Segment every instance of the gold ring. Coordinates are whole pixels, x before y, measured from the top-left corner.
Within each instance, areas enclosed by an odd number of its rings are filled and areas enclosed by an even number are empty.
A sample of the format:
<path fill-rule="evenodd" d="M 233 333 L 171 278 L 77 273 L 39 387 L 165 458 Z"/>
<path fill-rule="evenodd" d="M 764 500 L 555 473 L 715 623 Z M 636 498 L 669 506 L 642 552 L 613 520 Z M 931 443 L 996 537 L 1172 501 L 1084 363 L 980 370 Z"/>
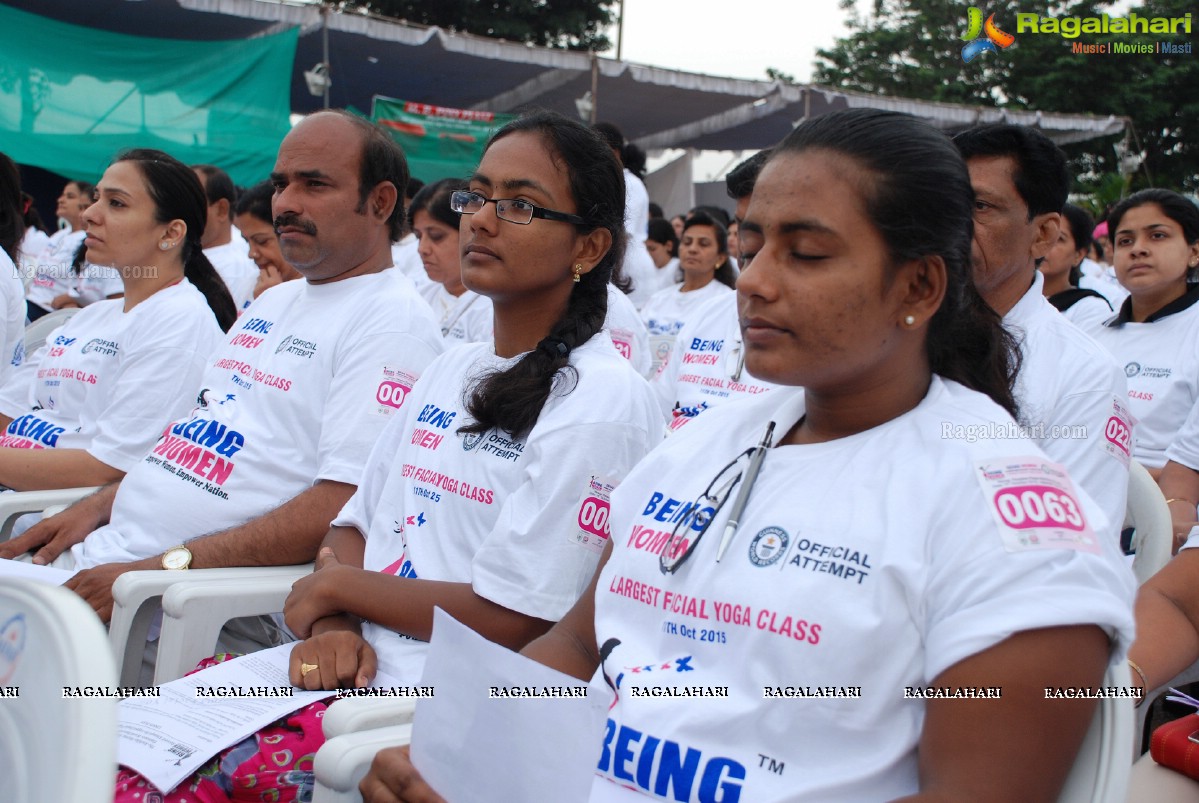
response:
<path fill-rule="evenodd" d="M 308 673 L 318 668 L 318 664 L 313 664 L 301 663 L 300 670 L 302 678 L 308 674 Z"/>

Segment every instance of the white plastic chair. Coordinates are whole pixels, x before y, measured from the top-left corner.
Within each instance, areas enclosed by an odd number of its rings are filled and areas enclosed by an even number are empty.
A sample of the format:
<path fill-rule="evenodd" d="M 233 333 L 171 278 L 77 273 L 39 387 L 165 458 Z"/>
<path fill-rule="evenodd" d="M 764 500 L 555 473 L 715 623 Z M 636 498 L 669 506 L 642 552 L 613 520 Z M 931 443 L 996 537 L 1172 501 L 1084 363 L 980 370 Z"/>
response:
<path fill-rule="evenodd" d="M 28 513 L 47 512 L 53 509 L 72 504 L 82 498 L 96 491 L 96 487 L 0 493 L 0 541 L 8 540 L 12 535 L 13 526 L 19 517 Z"/>
<path fill-rule="evenodd" d="M 1057 803 L 1125 803 L 1132 766 L 1128 750 L 1134 741 L 1135 717 L 1131 699 L 1109 698 L 1101 701 Z M 1131 685 L 1130 671 L 1124 660 L 1109 666 L 1102 683 L 1106 687 Z"/>
<path fill-rule="evenodd" d="M 192 669 L 199 660 L 213 654 L 219 631 L 232 618 L 280 612 L 293 582 L 312 572 L 312 564 L 298 566 L 248 567 L 176 571 L 133 571 L 121 575 L 113 585 L 114 606 L 109 628 L 109 639 L 113 653 L 120 661 L 122 685 L 135 685 L 139 675 L 151 625 L 161 607 L 163 618 L 155 674 L 156 684 L 176 679 Z"/>
<path fill-rule="evenodd" d="M 0 783 L 5 801 L 69 801 L 73 803 L 111 803 L 116 769 L 117 700 L 109 697 L 63 699 L 63 687 L 116 686 L 116 668 L 105 641 L 104 627 L 89 606 L 73 593 L 56 586 L 11 579 L 0 586 L 0 686 L 19 688 L 19 698 L 0 700 Z"/>
<path fill-rule="evenodd" d="M 1136 461 L 1131 461 L 1129 467 L 1129 485 L 1125 527 L 1135 527 L 1133 542 L 1135 553 L 1133 568 L 1139 586 L 1146 581 L 1169 562 L 1173 553 L 1173 527 L 1169 509 L 1160 487 L 1144 467 Z"/>
<path fill-rule="evenodd" d="M 410 743 L 415 700 L 388 700 L 380 707 L 382 701 L 374 698 L 346 698 L 335 703 L 326 711 L 323 727 L 327 740 L 317 752 L 314 762 L 315 785 L 313 803 L 361 803 L 357 785 L 365 775 L 376 753 L 385 748 L 404 745 Z M 353 728 L 353 732 L 342 732 L 341 728 Z"/>
<path fill-rule="evenodd" d="M 44 344 L 49 334 L 69 320 L 72 316 L 79 312 L 79 308 L 66 308 L 52 311 L 34 321 L 26 326 L 24 334 L 25 354 L 31 355 Z"/>
<path fill-rule="evenodd" d="M 1194 803 L 1199 800 L 1199 783 L 1180 773 L 1157 764 L 1149 754 L 1145 754 L 1132 766 L 1127 803 Z"/>

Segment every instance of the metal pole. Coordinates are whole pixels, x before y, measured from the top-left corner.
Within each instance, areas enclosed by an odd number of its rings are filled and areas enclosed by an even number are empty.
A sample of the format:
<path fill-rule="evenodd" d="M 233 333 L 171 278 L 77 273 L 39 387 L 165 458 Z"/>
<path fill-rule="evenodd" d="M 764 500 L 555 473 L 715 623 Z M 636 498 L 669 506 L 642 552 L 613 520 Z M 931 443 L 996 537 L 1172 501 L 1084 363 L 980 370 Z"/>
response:
<path fill-rule="evenodd" d="M 326 79 L 323 92 L 323 105 L 325 109 L 330 109 L 330 96 L 331 72 L 329 58 L 328 29 L 328 6 L 322 4 L 321 10 L 322 24 L 322 61 Z"/>
<path fill-rule="evenodd" d="M 619 0 L 619 10 L 617 36 L 616 60 L 621 62 L 622 56 L 623 23 L 624 15 L 624 0 Z"/>
<path fill-rule="evenodd" d="M 591 64 L 591 101 L 590 124 L 593 125 L 597 122 L 598 104 L 598 61 L 596 53 L 593 50 L 590 54 Z"/>

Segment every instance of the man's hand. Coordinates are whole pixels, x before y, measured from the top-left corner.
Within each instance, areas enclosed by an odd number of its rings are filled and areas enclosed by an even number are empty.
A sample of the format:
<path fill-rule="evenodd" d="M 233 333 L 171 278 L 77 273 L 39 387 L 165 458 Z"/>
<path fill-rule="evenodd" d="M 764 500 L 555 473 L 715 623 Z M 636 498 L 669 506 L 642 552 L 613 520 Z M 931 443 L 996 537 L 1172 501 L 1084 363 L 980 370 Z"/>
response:
<path fill-rule="evenodd" d="M 83 542 L 86 536 L 96 529 L 100 523 L 99 511 L 85 499 L 55 515 L 39 522 L 19 537 L 0 543 L 0 558 L 12 559 L 29 552 L 35 552 L 31 562 L 40 565 L 48 565 L 60 555 L 75 545 Z"/>
<path fill-rule="evenodd" d="M 377 655 L 370 645 L 360 634 L 347 630 L 332 630 L 295 644 L 290 657 L 289 678 L 292 685 L 309 690 L 348 688 L 363 688 L 369 685 L 377 670 Z"/>
<path fill-rule="evenodd" d="M 119 576 L 129 571 L 156 567 L 141 565 L 141 561 L 130 563 L 111 563 L 80 571 L 66 583 L 65 587 L 77 593 L 93 608 L 105 624 L 110 621 L 113 607 L 112 585 Z"/>
<path fill-rule="evenodd" d="M 331 548 L 323 547 L 318 554 L 313 573 L 295 582 L 285 602 L 283 614 L 287 625 L 298 637 L 306 638 L 312 634 L 312 626 L 317 620 L 343 612 L 336 603 L 337 589 L 350 587 L 354 580 L 347 576 L 358 570 L 340 563 Z"/>
<path fill-rule="evenodd" d="M 411 762 L 408 746 L 385 748 L 377 753 L 367 774 L 359 784 L 359 791 L 365 803 L 447 803 L 424 780 Z"/>

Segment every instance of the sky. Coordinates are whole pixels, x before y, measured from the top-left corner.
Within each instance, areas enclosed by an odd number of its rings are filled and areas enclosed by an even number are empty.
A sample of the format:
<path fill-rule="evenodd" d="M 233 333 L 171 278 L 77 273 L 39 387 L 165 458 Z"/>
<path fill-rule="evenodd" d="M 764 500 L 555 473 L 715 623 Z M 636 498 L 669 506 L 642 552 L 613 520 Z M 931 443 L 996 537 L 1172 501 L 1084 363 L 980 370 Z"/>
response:
<path fill-rule="evenodd" d="M 817 48 L 827 48 L 847 33 L 843 23 L 847 16 L 836 0 L 804 0 L 800 2 L 776 0 L 688 0 L 684 4 L 660 0 L 623 0 L 625 16 L 621 57 L 624 61 L 727 77 L 766 80 L 766 67 L 774 67 L 804 82 L 810 78 Z M 615 26 L 608 35 L 615 42 Z M 615 57 L 615 49 L 602 55 Z"/>

